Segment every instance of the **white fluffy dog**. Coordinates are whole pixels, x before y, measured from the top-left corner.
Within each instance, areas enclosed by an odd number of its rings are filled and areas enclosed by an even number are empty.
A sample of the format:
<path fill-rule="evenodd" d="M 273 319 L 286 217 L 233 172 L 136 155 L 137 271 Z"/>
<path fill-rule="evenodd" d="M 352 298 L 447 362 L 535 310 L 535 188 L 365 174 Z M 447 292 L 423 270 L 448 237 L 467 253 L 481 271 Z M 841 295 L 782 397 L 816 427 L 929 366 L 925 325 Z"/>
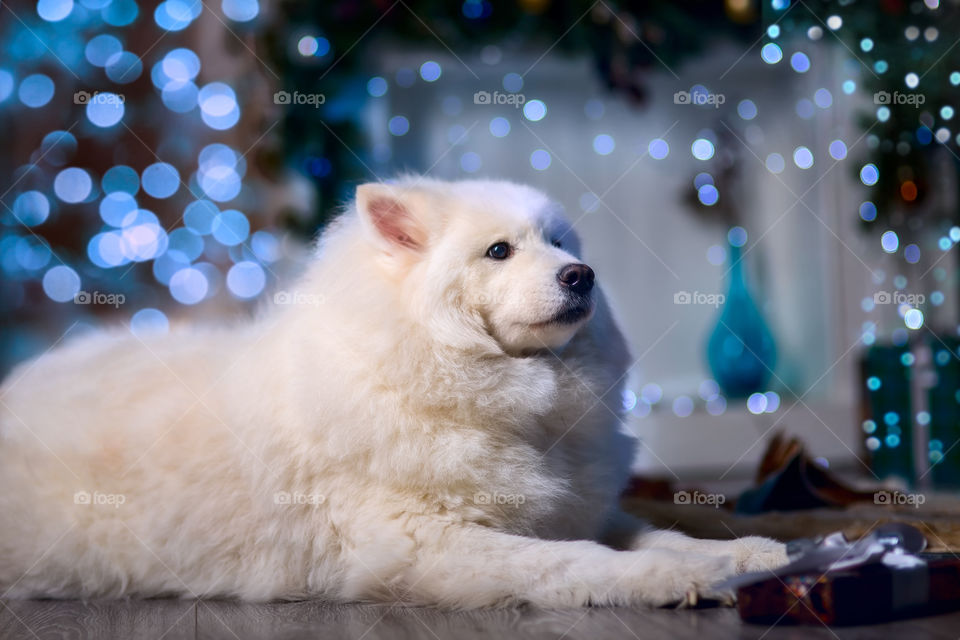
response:
<path fill-rule="evenodd" d="M 631 363 L 626 345 L 580 253 L 575 234 L 548 199 L 535 189 L 503 182 L 408 180 L 359 186 L 355 204 L 322 235 L 316 259 L 303 277 L 254 323 L 139 338 L 124 330 L 78 339 L 14 370 L 0 391 L 0 589 L 6 597 L 222 596 L 256 600 L 316 598 L 399 602 L 464 608 L 529 603 L 549 607 L 670 603 L 713 594 L 710 585 L 737 572 L 773 567 L 786 561 L 783 545 L 763 538 L 708 542 L 650 528 L 618 510 L 617 497 L 626 482 L 633 446 L 618 420 L 623 379 Z"/>

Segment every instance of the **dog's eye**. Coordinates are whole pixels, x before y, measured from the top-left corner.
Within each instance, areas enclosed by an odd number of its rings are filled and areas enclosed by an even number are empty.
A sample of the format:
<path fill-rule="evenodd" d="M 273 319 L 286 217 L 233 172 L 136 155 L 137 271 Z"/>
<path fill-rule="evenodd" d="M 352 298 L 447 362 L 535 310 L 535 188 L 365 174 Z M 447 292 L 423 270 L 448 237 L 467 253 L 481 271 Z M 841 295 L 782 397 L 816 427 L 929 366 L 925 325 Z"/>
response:
<path fill-rule="evenodd" d="M 498 242 L 489 247 L 486 253 L 487 257 L 497 260 L 503 260 L 509 257 L 511 248 L 509 244 L 505 242 Z"/>
<path fill-rule="evenodd" d="M 560 240 L 552 240 L 551 244 L 553 245 L 551 246 L 558 248 L 562 248 L 562 244 Z"/>

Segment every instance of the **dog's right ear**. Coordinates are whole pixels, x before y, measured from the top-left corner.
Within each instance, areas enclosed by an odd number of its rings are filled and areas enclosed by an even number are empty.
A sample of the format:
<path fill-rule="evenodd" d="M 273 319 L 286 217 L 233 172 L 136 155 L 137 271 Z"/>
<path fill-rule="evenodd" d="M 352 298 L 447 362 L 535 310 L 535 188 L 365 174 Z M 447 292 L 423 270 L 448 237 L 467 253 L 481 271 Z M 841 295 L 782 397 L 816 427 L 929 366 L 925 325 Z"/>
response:
<path fill-rule="evenodd" d="M 367 183 L 357 187 L 356 200 L 358 210 L 365 227 L 377 238 L 385 242 L 389 251 L 400 250 L 419 252 L 424 248 L 427 240 L 425 225 L 417 218 L 410 193 L 397 186 L 380 183 Z"/>

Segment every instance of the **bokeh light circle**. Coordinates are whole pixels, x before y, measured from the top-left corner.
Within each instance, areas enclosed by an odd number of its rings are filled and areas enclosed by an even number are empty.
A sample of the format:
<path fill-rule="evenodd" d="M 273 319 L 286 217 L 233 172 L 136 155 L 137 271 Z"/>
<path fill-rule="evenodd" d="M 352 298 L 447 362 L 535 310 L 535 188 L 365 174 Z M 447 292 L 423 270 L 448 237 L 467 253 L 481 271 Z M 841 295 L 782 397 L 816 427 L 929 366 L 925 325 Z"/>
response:
<path fill-rule="evenodd" d="M 263 291 L 266 281 L 266 276 L 262 267 L 254 261 L 241 261 L 231 267 L 227 275 L 226 281 L 228 290 L 235 296 L 242 299 L 247 299 L 255 297 Z"/>
<path fill-rule="evenodd" d="M 179 270 L 171 276 L 169 283 L 169 289 L 172 297 L 179 302 L 186 305 L 192 305 L 202 301 L 209 291 L 209 283 L 207 278 L 199 269 L 192 267 L 188 267 Z"/>
<path fill-rule="evenodd" d="M 51 78 L 43 74 L 32 74 L 23 79 L 18 89 L 18 97 L 23 104 L 31 108 L 39 108 L 49 103 L 53 97 L 55 90 L 54 82 Z"/>
<path fill-rule="evenodd" d="M 179 173 L 175 167 L 169 163 L 157 162 L 146 167 L 143 171 L 141 177 L 141 183 L 145 192 L 151 196 L 158 199 L 163 199 L 171 196 L 177 191 L 180 185 Z"/>
<path fill-rule="evenodd" d="M 238 22 L 247 22 L 256 18 L 260 11 L 259 2 L 256 0 L 222 0 L 221 8 L 225 16 L 231 20 Z"/>
<path fill-rule="evenodd" d="M 64 202 L 69 203 L 78 203 L 83 201 L 90 195 L 92 187 L 92 181 L 90 175 L 83 169 L 75 167 L 71 167 L 63 170 L 58 173 L 54 181 L 54 191 L 58 198 Z"/>
<path fill-rule="evenodd" d="M 713 143 L 704 138 L 698 138 L 691 144 L 691 151 L 694 157 L 699 160 L 704 161 L 708 160 L 713 157 L 715 150 Z"/>
<path fill-rule="evenodd" d="M 669 145 L 665 140 L 658 138 L 654 138 L 648 145 L 648 152 L 651 157 L 657 160 L 665 159 L 669 153 Z"/>
<path fill-rule="evenodd" d="M 119 53 L 123 50 L 122 43 L 115 36 L 108 34 L 100 34 L 90 39 L 87 43 L 85 49 L 85 58 L 93 65 L 99 67 L 104 67 L 109 59 L 115 54 Z"/>
<path fill-rule="evenodd" d="M 125 111 L 124 100 L 115 93 L 97 93 L 86 105 L 86 116 L 91 123 L 98 127 L 105 128 L 114 126 L 123 118 Z"/>
<path fill-rule="evenodd" d="M 138 311 L 131 317 L 130 324 L 130 328 L 133 333 L 141 337 L 153 334 L 161 334 L 169 332 L 169 321 L 166 315 L 162 311 L 152 308 L 145 308 Z"/>
<path fill-rule="evenodd" d="M 111 55 L 105 63 L 105 71 L 108 78 L 114 82 L 121 84 L 127 84 L 136 80 L 141 75 L 143 68 L 141 60 L 134 54 L 128 51 L 122 51 Z"/>
<path fill-rule="evenodd" d="M 241 212 L 234 209 L 230 209 L 220 212 L 215 216 L 211 226 L 211 231 L 213 236 L 217 241 L 226 246 L 234 246 L 243 243 L 248 237 L 250 228 L 248 218 Z"/>
<path fill-rule="evenodd" d="M 523 106 L 523 111 L 524 117 L 530 121 L 535 122 L 542 120 L 546 116 L 547 110 L 545 103 L 538 99 L 527 101 Z"/>
<path fill-rule="evenodd" d="M 65 265 L 59 265 L 51 268 L 44 275 L 42 281 L 43 290 L 48 297 L 57 302 L 63 302 L 72 301 L 80 289 L 81 281 L 79 276 L 75 270 Z"/>
<path fill-rule="evenodd" d="M 539 171 L 543 171 L 549 168 L 552 162 L 552 158 L 550 153 L 543 149 L 537 149 L 532 152 L 530 156 L 530 163 L 533 168 Z"/>
<path fill-rule="evenodd" d="M 18 221 L 28 227 L 37 225 L 42 223 L 48 218 L 50 211 L 50 202 L 44 194 L 35 190 L 31 190 L 20 194 L 14 201 L 12 209 L 13 214 Z"/>
<path fill-rule="evenodd" d="M 599 155 L 608 155 L 614 151 L 615 147 L 615 141 L 613 137 L 607 134 L 598 134 L 593 141 L 593 150 Z"/>
<path fill-rule="evenodd" d="M 74 4 L 73 0 L 39 0 L 37 3 L 37 13 L 39 17 L 48 22 L 58 22 L 68 17 L 74 8 Z"/>

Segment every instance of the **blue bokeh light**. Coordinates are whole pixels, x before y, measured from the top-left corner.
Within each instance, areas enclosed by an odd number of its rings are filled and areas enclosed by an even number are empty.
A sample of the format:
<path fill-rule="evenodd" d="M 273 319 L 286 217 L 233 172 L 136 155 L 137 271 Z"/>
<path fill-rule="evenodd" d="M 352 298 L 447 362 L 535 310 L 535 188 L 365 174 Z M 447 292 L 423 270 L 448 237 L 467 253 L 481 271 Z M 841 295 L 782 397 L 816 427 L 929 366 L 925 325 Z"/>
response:
<path fill-rule="evenodd" d="M 801 52 L 796 52 L 791 56 L 790 61 L 791 66 L 797 73 L 806 73 L 810 68 L 810 61 L 807 55 Z"/>
<path fill-rule="evenodd" d="M 236 169 L 228 165 L 217 164 L 207 168 L 202 168 L 198 175 L 199 184 L 205 195 L 212 200 L 218 202 L 226 202 L 238 196 L 242 187 L 241 178 Z"/>
<path fill-rule="evenodd" d="M 46 135 L 41 142 L 41 152 L 43 160 L 48 163 L 55 166 L 61 166 L 67 163 L 73 156 L 77 149 L 77 140 L 69 131 L 55 130 Z"/>
<path fill-rule="evenodd" d="M 188 204 L 184 211 L 184 223 L 187 228 L 194 233 L 200 235 L 206 235 L 211 233 L 214 219 L 219 212 L 217 206 L 208 200 L 198 200 Z"/>
<path fill-rule="evenodd" d="M 275 235 L 267 231 L 260 230 L 254 233 L 251 237 L 250 246 L 257 258 L 264 263 L 273 263 L 280 259 L 282 254 L 281 243 Z"/>
<path fill-rule="evenodd" d="M 881 246 L 886 253 L 894 253 L 898 250 L 899 244 L 899 238 L 895 231 L 889 230 L 882 234 L 881 239 Z"/>
<path fill-rule="evenodd" d="M 65 265 L 57 265 L 48 270 L 44 275 L 42 281 L 43 290 L 49 298 L 57 302 L 63 302 L 72 301 L 80 289 L 81 281 L 79 276 L 75 270 Z"/>
<path fill-rule="evenodd" d="M 728 231 L 727 238 L 730 244 L 736 247 L 743 247 L 746 243 L 748 239 L 747 231 L 742 226 L 735 226 Z"/>
<path fill-rule="evenodd" d="M 384 78 L 377 76 L 370 78 L 367 84 L 367 92 L 373 97 L 381 97 L 387 93 L 388 89 L 388 83 Z"/>
<path fill-rule="evenodd" d="M 719 193 L 715 186 L 711 184 L 705 184 L 698 188 L 698 198 L 702 204 L 709 206 L 715 205 L 719 199 Z"/>
<path fill-rule="evenodd" d="M 127 26 L 133 23 L 139 15 L 139 8 L 135 0 L 112 0 L 109 5 L 101 10 L 101 15 L 105 23 L 117 27 Z"/>
<path fill-rule="evenodd" d="M 139 176 L 133 168 L 125 165 L 116 165 L 106 171 L 101 181 L 101 185 L 104 192 L 108 193 L 117 191 L 124 192 L 131 195 L 135 195 L 139 189 Z"/>
<path fill-rule="evenodd" d="M 766 43 L 761 49 L 761 59 L 768 64 L 775 64 L 780 62 L 783 56 L 781 48 L 776 43 Z"/>
<path fill-rule="evenodd" d="M 172 80 L 163 87 L 161 94 L 162 101 L 167 108 L 177 113 L 187 113 L 193 110 L 198 104 L 199 89 L 192 81 L 188 80 L 180 81 L 176 80 Z"/>
<path fill-rule="evenodd" d="M 220 82 L 213 82 L 200 89 L 198 96 L 198 101 L 201 111 L 202 119 L 207 126 L 217 130 L 229 129 L 239 121 L 240 111 L 234 90 L 227 84 Z"/>
<path fill-rule="evenodd" d="M 173 165 L 161 162 L 157 162 L 148 166 L 143 170 L 141 178 L 141 183 L 145 192 L 155 198 L 161 199 L 169 197 L 177 191 L 180 185 L 180 180 L 178 171 Z"/>
<path fill-rule="evenodd" d="M 133 333 L 139 336 L 147 336 L 153 334 L 161 334 L 169 332 L 169 321 L 166 315 L 162 311 L 152 308 L 145 308 L 138 311 L 131 317 L 130 324 L 130 328 Z"/>
<path fill-rule="evenodd" d="M 168 235 L 169 239 L 168 250 L 173 250 L 178 251 L 191 262 L 199 258 L 204 250 L 204 243 L 202 237 L 191 230 L 187 228 L 177 228 Z"/>
<path fill-rule="evenodd" d="M 435 82 L 441 77 L 442 69 L 438 63 L 434 61 L 426 61 L 421 66 L 419 71 L 422 79 L 427 82 Z"/>
<path fill-rule="evenodd" d="M 243 243 L 248 237 L 250 228 L 247 218 L 242 212 L 234 209 L 229 209 L 221 212 L 215 216 L 211 227 L 213 236 L 217 241 L 226 246 L 234 246 Z"/>
<path fill-rule="evenodd" d="M 53 97 L 55 90 L 54 82 L 47 76 L 43 74 L 32 74 L 23 79 L 18 89 L 18 97 L 23 104 L 31 108 L 39 108 L 49 103 Z"/>
<path fill-rule="evenodd" d="M 50 211 L 50 202 L 44 194 L 35 190 L 31 190 L 21 194 L 15 199 L 12 210 L 15 217 L 20 223 L 29 227 L 38 225 L 42 223 L 48 218 Z"/>
<path fill-rule="evenodd" d="M 691 144 L 691 152 L 694 157 L 699 160 L 704 161 L 708 160 L 714 156 L 715 150 L 713 143 L 704 138 L 698 138 Z"/>
<path fill-rule="evenodd" d="M 114 126 L 123 118 L 125 111 L 124 100 L 116 94 L 112 93 L 98 93 L 95 97 L 91 98 L 86 107 L 86 116 L 91 123 L 98 127 L 105 128 Z"/>
<path fill-rule="evenodd" d="M 400 114 L 395 116 L 391 117 L 388 123 L 388 129 L 391 134 L 395 136 L 402 136 L 409 132 L 410 125 L 408 119 Z"/>
<path fill-rule="evenodd" d="M 172 275 L 169 282 L 170 295 L 177 301 L 186 305 L 192 305 L 202 301 L 209 291 L 209 282 L 206 276 L 194 266 L 181 269 Z"/>
<path fill-rule="evenodd" d="M 737 110 L 740 117 L 745 120 L 753 120 L 757 115 L 758 111 L 754 102 L 748 99 L 744 99 L 738 103 Z"/>
<path fill-rule="evenodd" d="M 502 80 L 502 85 L 505 90 L 512 93 L 518 92 L 523 88 L 524 82 L 523 75 L 513 72 L 505 74 Z"/>
<path fill-rule="evenodd" d="M 537 149 L 531 153 L 530 160 L 531 166 L 538 171 L 544 171 L 552 164 L 552 158 L 550 153 L 543 149 Z"/>
<path fill-rule="evenodd" d="M 648 152 L 651 157 L 657 160 L 665 159 L 669 153 L 669 145 L 665 140 L 658 138 L 651 140 L 648 146 Z"/>
<path fill-rule="evenodd" d="M 92 187 L 92 181 L 90 175 L 83 169 L 75 167 L 71 167 L 63 170 L 58 173 L 54 181 L 54 191 L 58 198 L 64 202 L 69 203 L 78 203 L 83 201 L 90 195 Z"/>
<path fill-rule="evenodd" d="M 168 52 L 160 62 L 160 68 L 170 81 L 179 81 L 183 82 L 193 80 L 198 74 L 201 68 L 201 63 L 199 57 L 192 50 L 185 48 L 177 48 Z"/>
<path fill-rule="evenodd" d="M 847 154 L 847 148 L 844 142 L 840 140 L 833 140 L 829 146 L 829 154 L 836 160 L 841 160 L 845 158 Z"/>
<path fill-rule="evenodd" d="M 523 106 L 523 111 L 524 117 L 533 122 L 541 121 L 547 114 L 547 109 L 545 103 L 537 99 L 526 102 Z"/>
<path fill-rule="evenodd" d="M 39 17 L 48 22 L 57 22 L 63 20 L 68 17 L 74 8 L 74 4 L 73 0 L 39 0 L 37 3 L 37 13 Z"/>
<path fill-rule="evenodd" d="M 111 55 L 106 62 L 105 67 L 106 74 L 110 80 L 119 84 L 127 84 L 134 81 L 141 75 L 143 68 L 141 60 L 134 54 L 128 51 L 123 51 Z"/>
<path fill-rule="evenodd" d="M 491 120 L 489 126 L 490 133 L 495 137 L 502 138 L 506 136 L 510 133 L 511 127 L 509 121 L 503 117 L 496 117 Z"/>
<path fill-rule="evenodd" d="M 222 0 L 221 8 L 224 14 L 231 20 L 239 22 L 247 22 L 256 18 L 260 11 L 259 2 L 256 0 Z"/>
<path fill-rule="evenodd" d="M 4 102 L 12 95 L 15 83 L 13 74 L 5 69 L 0 69 L 0 103 Z"/>
<path fill-rule="evenodd" d="M 473 173 L 479 170 L 482 165 L 482 158 L 477 153 L 470 151 L 463 153 L 460 159 L 460 165 L 462 170 L 468 173 Z"/>
<path fill-rule="evenodd" d="M 105 223 L 117 228 L 122 227 L 124 222 L 131 213 L 137 211 L 138 207 L 137 202 L 130 193 L 123 191 L 114 191 L 106 194 L 99 205 L 99 210 L 100 216 Z"/>
<path fill-rule="evenodd" d="M 167 31 L 179 31 L 187 27 L 200 13 L 202 5 L 200 0 L 167 0 L 158 5 L 154 13 L 154 19 L 158 26 Z"/>
<path fill-rule="evenodd" d="M 793 159 L 796 166 L 802 169 L 808 169 L 814 165 L 814 158 L 812 153 L 806 146 L 799 146 L 794 150 Z"/>
<path fill-rule="evenodd" d="M 122 43 L 115 36 L 107 34 L 100 34 L 90 39 L 85 48 L 85 56 L 89 63 L 98 67 L 104 67 L 109 59 L 114 55 L 123 51 Z"/>
<path fill-rule="evenodd" d="M 608 155 L 614 151 L 615 147 L 615 142 L 614 138 L 607 134 L 598 134 L 593 141 L 593 151 L 599 155 Z"/>
<path fill-rule="evenodd" d="M 254 261 L 241 261 L 234 265 L 228 272 L 226 280 L 229 291 L 235 296 L 241 299 L 249 299 L 257 296 L 263 291 L 266 281 L 266 276 L 262 267 Z"/>

